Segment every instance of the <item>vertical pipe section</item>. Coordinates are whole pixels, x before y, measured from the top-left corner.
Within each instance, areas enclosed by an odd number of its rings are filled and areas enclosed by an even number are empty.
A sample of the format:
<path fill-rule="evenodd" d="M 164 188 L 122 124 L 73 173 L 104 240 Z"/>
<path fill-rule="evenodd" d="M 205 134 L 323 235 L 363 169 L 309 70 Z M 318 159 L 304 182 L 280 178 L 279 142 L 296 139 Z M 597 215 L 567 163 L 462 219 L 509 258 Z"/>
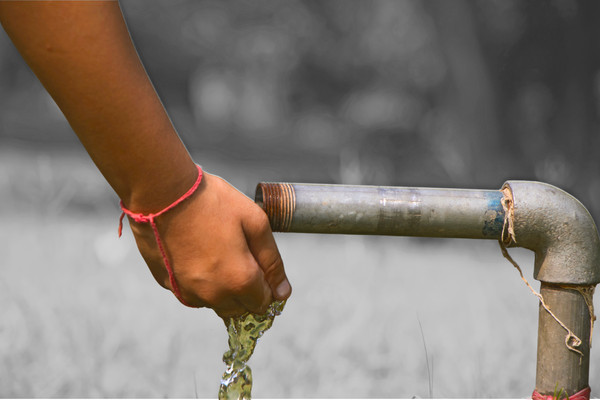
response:
<path fill-rule="evenodd" d="M 256 201 L 267 213 L 273 230 L 283 232 L 326 233 L 460 238 L 500 239 L 504 218 L 504 212 L 501 202 L 503 194 L 497 190 L 440 189 L 369 186 L 331 185 L 276 183 L 259 183 L 256 192 Z"/>
<path fill-rule="evenodd" d="M 543 395 L 551 395 L 557 390 L 563 389 L 567 394 L 572 395 L 587 387 L 589 380 L 591 318 L 588 307 L 584 298 L 577 290 L 568 289 L 555 285 L 542 282 L 540 292 L 545 302 L 559 320 L 563 322 L 582 342 L 577 348 L 582 355 L 568 349 L 565 343 L 567 333 L 541 305 L 539 312 L 538 343 L 536 381 L 536 390 Z"/>

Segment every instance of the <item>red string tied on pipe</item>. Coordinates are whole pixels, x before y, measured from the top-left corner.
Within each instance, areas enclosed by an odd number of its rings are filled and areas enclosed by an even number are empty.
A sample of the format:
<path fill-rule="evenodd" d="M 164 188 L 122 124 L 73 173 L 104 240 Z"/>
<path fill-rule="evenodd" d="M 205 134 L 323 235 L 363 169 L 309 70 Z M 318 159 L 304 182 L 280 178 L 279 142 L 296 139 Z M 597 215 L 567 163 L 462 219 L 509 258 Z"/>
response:
<path fill-rule="evenodd" d="M 592 388 L 588 387 L 568 397 L 569 400 L 590 400 L 591 390 Z M 552 395 L 543 395 L 534 390 L 532 396 L 532 400 L 558 400 Z"/>

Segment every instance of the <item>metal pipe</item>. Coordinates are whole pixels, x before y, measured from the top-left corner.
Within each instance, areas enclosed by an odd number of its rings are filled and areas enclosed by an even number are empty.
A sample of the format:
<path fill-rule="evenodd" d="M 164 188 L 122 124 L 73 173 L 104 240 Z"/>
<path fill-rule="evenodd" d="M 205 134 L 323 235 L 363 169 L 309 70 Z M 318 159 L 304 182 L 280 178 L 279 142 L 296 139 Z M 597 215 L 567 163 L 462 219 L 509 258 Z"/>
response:
<path fill-rule="evenodd" d="M 363 186 L 300 184 L 276 183 L 261 183 L 257 186 L 256 202 L 267 212 L 273 231 L 288 232 L 354 234 L 462 238 L 500 239 L 504 218 L 504 212 L 501 203 L 502 193 L 496 190 L 439 189 Z"/>
<path fill-rule="evenodd" d="M 273 231 L 290 232 L 389 235 L 458 238 L 499 239 L 510 246 L 527 248 L 535 253 L 534 277 L 541 281 L 541 294 L 547 305 L 563 326 L 545 309 L 540 306 L 536 391 L 543 395 L 553 395 L 557 386 L 572 395 L 588 387 L 590 339 L 593 320 L 592 296 L 595 285 L 600 282 L 600 239 L 595 223 L 587 210 L 578 200 L 556 187 L 539 182 L 519 181 L 507 181 L 500 191 L 359 186 L 270 183 L 259 183 L 256 192 L 256 201 L 268 215 Z M 577 348 L 580 354 L 569 349 L 565 344 L 565 326 L 583 341 Z"/>
<path fill-rule="evenodd" d="M 587 210 L 577 199 L 560 189 L 546 183 L 525 181 L 507 181 L 502 188 L 509 190 L 505 193 L 514 210 L 513 224 L 514 228 L 514 238 L 510 245 L 530 249 L 535 253 L 534 277 L 542 282 L 565 284 L 592 285 L 600 282 L 600 239 L 593 219 Z"/>
<path fill-rule="evenodd" d="M 565 346 L 565 331 L 547 311 L 541 308 L 539 317 L 536 391 L 543 395 L 552 395 L 558 385 L 570 395 L 588 387 L 591 324 L 594 317 L 588 303 L 592 303 L 593 288 L 600 282 L 600 240 L 597 229 L 592 217 L 583 205 L 571 195 L 553 186 L 544 183 L 524 181 L 509 181 L 504 184 L 505 200 L 511 209 L 513 231 L 509 245 L 531 249 L 535 254 L 534 278 L 541 281 L 541 293 L 547 305 L 559 319 L 581 339 L 582 343 L 578 348 L 580 355 Z M 583 294 L 587 289 L 590 295 L 587 301 Z"/>
<path fill-rule="evenodd" d="M 578 291 L 542 282 L 540 292 L 546 304 L 557 317 L 561 321 L 582 341 L 577 348 L 582 355 L 568 349 L 565 344 L 566 332 L 540 304 L 539 315 L 536 379 L 536 391 L 544 396 L 553 395 L 557 388 L 562 389 L 570 396 L 588 387 L 589 383 L 589 359 L 590 349 L 591 319 L 586 301 Z"/>

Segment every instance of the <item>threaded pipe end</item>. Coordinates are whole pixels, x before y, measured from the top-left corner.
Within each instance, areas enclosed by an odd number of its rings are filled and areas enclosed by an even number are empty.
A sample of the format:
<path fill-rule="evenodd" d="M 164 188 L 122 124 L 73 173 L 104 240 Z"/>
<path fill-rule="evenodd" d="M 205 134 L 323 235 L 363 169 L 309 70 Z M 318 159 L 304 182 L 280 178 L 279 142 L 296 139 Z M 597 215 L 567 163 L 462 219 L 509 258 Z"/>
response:
<path fill-rule="evenodd" d="M 277 232 L 288 232 L 290 229 L 295 209 L 295 191 L 292 185 L 288 183 L 270 183 L 262 182 L 257 185 L 255 197 L 255 201 L 265 212 L 268 216 L 272 231 Z"/>

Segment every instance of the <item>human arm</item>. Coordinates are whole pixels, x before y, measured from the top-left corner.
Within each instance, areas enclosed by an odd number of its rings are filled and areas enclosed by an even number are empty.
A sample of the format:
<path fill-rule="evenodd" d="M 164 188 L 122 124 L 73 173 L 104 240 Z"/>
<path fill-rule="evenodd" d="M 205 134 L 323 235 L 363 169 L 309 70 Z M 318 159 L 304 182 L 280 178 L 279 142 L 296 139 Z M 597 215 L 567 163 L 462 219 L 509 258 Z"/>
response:
<path fill-rule="evenodd" d="M 15 45 L 62 111 L 96 165 L 129 210 L 142 213 L 157 212 L 184 194 L 196 179 L 197 171 L 195 165 L 177 134 L 144 69 L 133 46 L 117 1 L 76 2 L 0 1 L 0 21 Z M 218 177 L 205 173 L 199 188 L 190 198 L 160 217 L 157 222 L 185 302 L 191 306 L 209 306 L 222 316 L 239 314 L 245 311 L 262 311 L 274 297 L 278 299 L 287 298 L 291 291 L 266 216 L 252 201 Z M 173 291 L 150 226 L 130 221 L 137 245 L 157 282 Z"/>

